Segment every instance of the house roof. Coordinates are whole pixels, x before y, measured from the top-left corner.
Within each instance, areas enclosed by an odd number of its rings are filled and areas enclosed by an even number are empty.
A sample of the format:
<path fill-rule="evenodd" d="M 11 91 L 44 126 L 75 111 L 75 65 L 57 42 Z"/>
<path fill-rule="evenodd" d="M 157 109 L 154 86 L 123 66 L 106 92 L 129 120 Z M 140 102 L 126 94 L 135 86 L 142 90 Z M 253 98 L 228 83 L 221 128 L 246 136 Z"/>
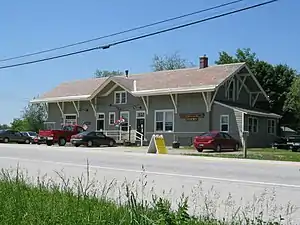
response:
<path fill-rule="evenodd" d="M 39 97 L 39 98 L 32 100 L 32 102 L 36 102 L 41 101 L 47 102 L 63 100 L 72 98 L 74 100 L 80 100 L 86 98 L 87 98 L 95 91 L 105 82 L 106 78 L 91 78 L 89 79 L 72 81 L 70 82 L 65 82 L 59 85 L 53 89 Z"/>
<path fill-rule="evenodd" d="M 145 73 L 143 74 L 131 75 L 127 78 L 124 76 L 120 76 L 105 78 L 92 78 L 88 79 L 62 83 L 50 91 L 38 98 L 31 101 L 32 102 L 42 102 L 76 100 L 90 100 L 97 91 L 99 91 L 112 81 L 124 88 L 136 96 L 170 93 L 183 93 L 195 91 L 204 91 L 213 90 L 225 82 L 228 78 L 237 73 L 246 66 L 245 63 L 236 63 L 232 64 L 215 65 L 205 68 L 189 68 L 173 70 Z"/>
<path fill-rule="evenodd" d="M 236 110 L 244 113 L 249 115 L 258 116 L 273 118 L 277 118 L 279 119 L 283 116 L 264 110 L 255 108 L 253 109 L 247 108 L 249 107 L 242 105 L 244 106 L 235 103 L 229 102 L 214 101 L 215 104 L 218 104 L 222 106 Z"/>

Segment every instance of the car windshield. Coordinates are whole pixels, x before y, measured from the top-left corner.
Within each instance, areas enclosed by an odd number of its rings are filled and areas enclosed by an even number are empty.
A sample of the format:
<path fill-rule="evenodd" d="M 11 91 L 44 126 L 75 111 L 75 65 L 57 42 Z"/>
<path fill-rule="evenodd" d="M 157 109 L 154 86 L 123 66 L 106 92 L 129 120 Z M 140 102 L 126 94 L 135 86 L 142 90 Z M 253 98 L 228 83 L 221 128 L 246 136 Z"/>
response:
<path fill-rule="evenodd" d="M 78 134 L 82 135 L 87 135 L 91 133 L 91 131 L 85 131 Z"/>
<path fill-rule="evenodd" d="M 62 130 L 67 131 L 73 131 L 73 126 L 64 126 Z"/>
<path fill-rule="evenodd" d="M 37 133 L 35 132 L 28 132 L 30 136 L 37 136 Z"/>
<path fill-rule="evenodd" d="M 213 137 L 217 134 L 216 133 L 212 133 L 208 132 L 209 133 L 204 133 L 198 136 L 205 137 Z"/>

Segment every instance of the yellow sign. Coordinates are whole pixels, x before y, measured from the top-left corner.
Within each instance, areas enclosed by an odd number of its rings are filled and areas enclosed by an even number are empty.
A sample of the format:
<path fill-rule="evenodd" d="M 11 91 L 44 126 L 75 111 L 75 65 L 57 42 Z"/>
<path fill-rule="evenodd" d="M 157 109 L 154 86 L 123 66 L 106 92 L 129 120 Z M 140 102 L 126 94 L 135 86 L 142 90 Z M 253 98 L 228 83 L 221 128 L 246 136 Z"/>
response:
<path fill-rule="evenodd" d="M 155 153 L 162 154 L 168 154 L 168 150 L 165 144 L 165 141 L 163 136 L 161 135 L 153 135 L 150 141 L 150 143 L 148 147 L 148 153 L 152 153 L 157 154 Z"/>

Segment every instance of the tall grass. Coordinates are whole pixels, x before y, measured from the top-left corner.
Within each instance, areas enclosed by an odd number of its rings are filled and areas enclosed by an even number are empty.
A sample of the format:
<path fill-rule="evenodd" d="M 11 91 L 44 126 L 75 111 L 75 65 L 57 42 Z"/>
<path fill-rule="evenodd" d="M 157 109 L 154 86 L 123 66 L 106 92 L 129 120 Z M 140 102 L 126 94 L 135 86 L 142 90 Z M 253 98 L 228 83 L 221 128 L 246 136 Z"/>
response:
<path fill-rule="evenodd" d="M 155 195 L 155 188 L 150 189 L 150 193 L 145 189 L 149 186 L 145 169 L 143 167 L 140 179 L 136 182 L 123 181 L 120 185 L 116 180 L 101 182 L 93 179 L 87 164 L 87 172 L 80 177 L 71 179 L 65 177 L 64 172 L 56 172 L 59 181 L 42 175 L 32 180 L 22 169 L 2 170 L 0 174 L 0 224 L 14 225 L 53 224 L 69 225 L 80 224 L 101 224 L 172 225 L 186 224 L 197 225 L 221 225 L 229 224 L 236 225 L 241 224 L 252 225 L 256 224 L 260 225 L 264 224 L 271 225 L 289 223 L 288 217 L 295 209 L 289 204 L 284 207 L 278 207 L 274 205 L 276 193 L 263 193 L 260 197 L 255 197 L 253 203 L 243 207 L 238 205 L 230 194 L 225 201 L 220 202 L 220 197 L 213 187 L 208 192 L 204 192 L 201 183 L 194 187 L 189 197 L 182 195 L 175 207 L 168 198 L 168 192 L 161 196 Z M 222 219 L 218 218 L 217 212 L 222 202 L 226 214 Z"/>

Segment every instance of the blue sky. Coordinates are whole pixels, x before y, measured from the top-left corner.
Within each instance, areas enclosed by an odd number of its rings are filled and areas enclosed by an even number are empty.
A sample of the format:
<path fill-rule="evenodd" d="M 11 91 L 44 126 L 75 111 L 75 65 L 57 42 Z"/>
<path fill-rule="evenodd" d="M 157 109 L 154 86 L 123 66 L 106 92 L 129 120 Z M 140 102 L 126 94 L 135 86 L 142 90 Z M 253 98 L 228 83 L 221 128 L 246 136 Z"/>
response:
<path fill-rule="evenodd" d="M 62 82 L 70 80 L 92 77 L 96 69 L 115 70 L 128 70 L 132 73 L 151 71 L 151 61 L 154 54 L 163 55 L 177 52 L 184 58 L 198 65 L 198 57 L 204 54 L 208 55 L 211 65 L 216 60 L 220 51 L 234 53 L 237 48 L 250 48 L 257 53 L 258 57 L 271 63 L 285 63 L 300 71 L 299 55 L 300 49 L 299 41 L 300 35 L 297 21 L 300 21 L 300 15 L 297 11 L 300 7 L 300 1 L 290 0 L 280 0 L 279 2 L 249 11 L 160 35 L 113 47 L 107 50 L 96 51 L 61 59 L 54 60 L 37 64 L 8 69 L 0 70 L 1 81 L 0 96 L 0 123 L 10 123 L 12 119 L 20 116 L 20 112 L 34 96 L 41 94 Z M 191 12 L 223 3 L 230 0 L 197 0 L 171 1 L 153 0 L 149 1 L 131 0 L 92 0 L 88 1 L 74 0 L 60 0 L 44 1 L 33 0 L 23 1 L 12 0 L 1 2 L 0 13 L 0 25 L 1 29 L 0 42 L 0 59 L 25 54 L 100 36 Z M 5 62 L 0 62 L 0 66 L 36 59 L 88 47 L 92 47 L 162 28 L 209 16 L 251 4 L 262 2 L 265 0 L 246 0 L 245 2 L 219 10 L 209 12 L 149 29 L 136 32 L 75 47 L 24 59 Z"/>

